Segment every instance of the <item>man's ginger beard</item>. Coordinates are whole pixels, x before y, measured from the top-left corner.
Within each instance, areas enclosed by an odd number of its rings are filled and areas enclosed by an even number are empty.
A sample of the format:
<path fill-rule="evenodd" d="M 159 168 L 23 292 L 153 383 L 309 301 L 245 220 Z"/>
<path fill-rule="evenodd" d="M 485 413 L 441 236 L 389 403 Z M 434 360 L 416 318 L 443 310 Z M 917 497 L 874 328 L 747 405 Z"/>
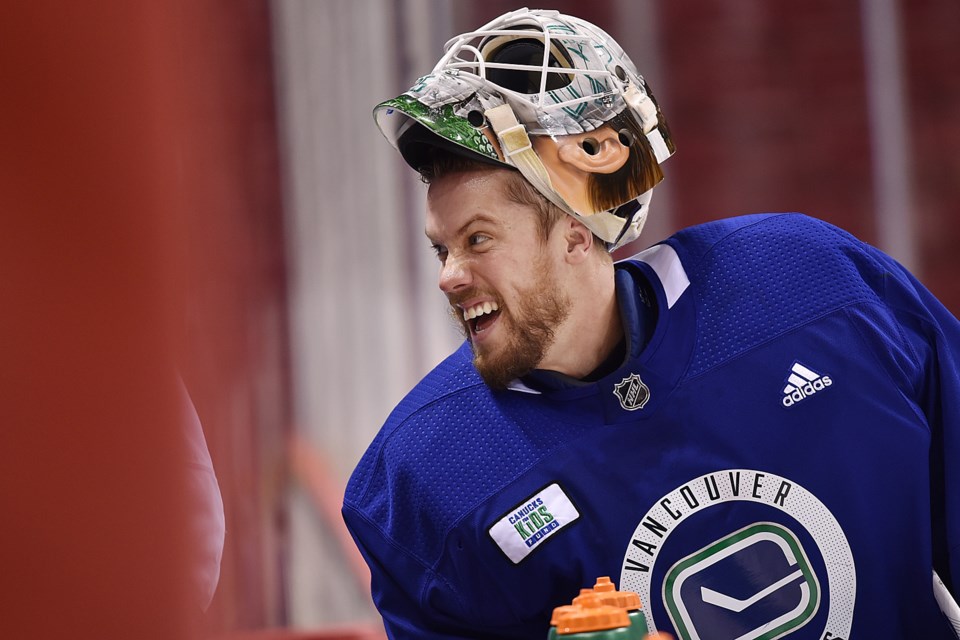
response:
<path fill-rule="evenodd" d="M 555 340 L 555 330 L 570 314 L 570 301 L 561 290 L 554 270 L 550 267 L 545 255 L 541 254 L 537 261 L 537 280 L 529 288 L 517 290 L 516 300 L 508 308 L 496 293 L 473 290 L 457 296 L 457 300 L 465 300 L 483 293 L 495 296 L 500 307 L 497 330 L 500 334 L 495 349 L 483 348 L 479 351 L 470 341 L 474 354 L 473 364 L 487 385 L 494 389 L 505 389 L 509 382 L 528 373 L 537 367 Z M 466 337 L 470 338 L 469 328 L 462 318 L 462 310 L 452 306 L 452 313 Z"/>

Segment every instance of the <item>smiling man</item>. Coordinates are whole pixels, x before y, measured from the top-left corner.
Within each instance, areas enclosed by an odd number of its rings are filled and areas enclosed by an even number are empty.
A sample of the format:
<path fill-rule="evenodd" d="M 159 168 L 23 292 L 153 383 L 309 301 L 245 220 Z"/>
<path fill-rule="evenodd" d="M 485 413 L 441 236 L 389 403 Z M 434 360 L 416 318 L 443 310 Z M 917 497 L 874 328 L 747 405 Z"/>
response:
<path fill-rule="evenodd" d="M 674 142 L 646 82 L 618 45 L 597 26 L 554 12 L 523 9 L 450 41 L 438 65 L 403 96 L 379 104 L 374 113 L 383 133 L 428 185 L 425 231 L 439 259 L 439 284 L 467 340 L 399 403 L 357 467 L 345 493 L 343 516 L 372 571 L 372 594 L 391 639 L 545 639 L 552 611 L 604 576 L 618 576 L 618 587 L 640 594 L 646 626 L 685 639 L 953 638 L 960 619 L 953 594 L 960 574 L 960 323 L 913 277 L 889 257 L 833 226 L 796 213 L 742 216 L 689 228 L 625 261 L 614 263 L 608 252 L 638 237 Z"/>
<path fill-rule="evenodd" d="M 584 225 L 545 202 L 516 171 L 458 164 L 456 158 L 431 165 L 426 230 L 441 263 L 439 284 L 473 349 L 475 367 L 488 386 L 499 390 L 536 368 L 549 369 L 580 378 L 592 371 L 622 337 L 615 299 L 612 260 L 605 248 Z M 578 341 L 581 349 L 566 349 L 571 341 Z"/>

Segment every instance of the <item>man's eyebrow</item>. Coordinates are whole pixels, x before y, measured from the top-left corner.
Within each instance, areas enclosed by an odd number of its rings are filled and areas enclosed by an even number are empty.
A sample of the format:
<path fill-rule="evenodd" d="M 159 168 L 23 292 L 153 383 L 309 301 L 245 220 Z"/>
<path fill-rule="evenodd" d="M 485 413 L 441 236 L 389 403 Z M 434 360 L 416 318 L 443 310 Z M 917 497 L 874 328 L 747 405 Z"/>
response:
<path fill-rule="evenodd" d="M 478 222 L 496 225 L 499 222 L 494 218 L 485 214 L 478 214 L 468 220 L 455 232 L 454 237 L 458 237 L 464 234 L 470 226 Z M 431 234 L 429 230 L 425 229 L 424 231 L 425 235 L 430 242 L 435 245 L 439 245 L 440 244 Z"/>
<path fill-rule="evenodd" d="M 483 222 L 491 224 L 497 224 L 497 221 L 493 218 L 484 214 L 479 214 L 470 219 L 457 230 L 456 236 L 460 236 L 472 225 L 478 222 Z"/>
<path fill-rule="evenodd" d="M 479 222 L 484 222 L 488 224 L 497 224 L 497 219 L 482 213 L 479 213 L 466 221 L 457 231 L 454 237 L 458 238 L 466 233 L 469 228 Z"/>

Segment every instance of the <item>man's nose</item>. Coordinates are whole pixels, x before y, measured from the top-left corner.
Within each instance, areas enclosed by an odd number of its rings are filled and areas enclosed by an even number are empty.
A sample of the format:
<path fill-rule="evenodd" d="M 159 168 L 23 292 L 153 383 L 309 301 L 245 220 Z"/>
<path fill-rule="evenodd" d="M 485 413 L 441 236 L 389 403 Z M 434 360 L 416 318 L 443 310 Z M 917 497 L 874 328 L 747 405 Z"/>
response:
<path fill-rule="evenodd" d="M 472 278 L 468 263 L 462 257 L 449 254 L 441 267 L 439 281 L 439 286 L 442 291 L 448 295 L 470 284 Z"/>

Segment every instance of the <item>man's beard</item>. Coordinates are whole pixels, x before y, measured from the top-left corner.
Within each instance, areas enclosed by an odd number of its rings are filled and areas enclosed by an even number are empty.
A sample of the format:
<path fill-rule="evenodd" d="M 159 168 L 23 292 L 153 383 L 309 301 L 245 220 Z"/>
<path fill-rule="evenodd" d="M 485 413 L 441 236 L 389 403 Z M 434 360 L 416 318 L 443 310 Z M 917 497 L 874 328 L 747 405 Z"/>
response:
<path fill-rule="evenodd" d="M 527 289 L 519 289 L 514 303 L 508 309 L 498 297 L 500 313 L 498 330 L 502 333 L 494 350 L 483 348 L 479 351 L 470 341 L 474 354 L 474 365 L 486 384 L 493 389 L 505 389 L 509 383 L 535 369 L 555 340 L 555 330 L 569 315 L 570 303 L 559 287 L 554 273 L 542 261 L 539 271 L 540 277 L 534 285 Z M 470 330 L 462 319 L 462 311 L 454 307 L 452 311 L 465 335 L 470 339 Z M 477 294 L 470 292 L 470 298 Z"/>

